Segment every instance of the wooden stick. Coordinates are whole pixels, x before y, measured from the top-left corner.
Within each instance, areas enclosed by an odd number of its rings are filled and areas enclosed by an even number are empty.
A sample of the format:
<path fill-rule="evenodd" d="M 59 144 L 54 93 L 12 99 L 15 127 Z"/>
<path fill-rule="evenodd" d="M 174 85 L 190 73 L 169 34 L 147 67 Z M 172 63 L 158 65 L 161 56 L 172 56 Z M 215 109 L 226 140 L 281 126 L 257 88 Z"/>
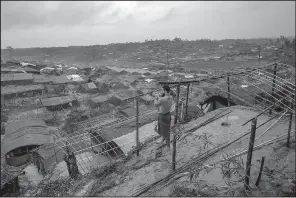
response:
<path fill-rule="evenodd" d="M 251 167 L 252 155 L 253 151 L 254 143 L 255 138 L 256 130 L 257 119 L 255 119 L 252 121 L 251 130 L 249 145 L 247 158 L 246 169 L 245 185 L 244 186 L 245 190 L 250 190 L 249 185 L 249 180 Z"/>
<path fill-rule="evenodd" d="M 175 172 L 176 164 L 176 132 L 174 132 L 173 137 L 173 145 L 172 160 L 172 167 Z M 178 116 L 179 102 L 180 89 L 180 85 L 178 85 L 177 88 L 177 93 L 176 106 L 176 110 L 175 115 L 174 124 L 177 124 L 178 120 Z"/>
<path fill-rule="evenodd" d="M 274 68 L 274 76 L 272 86 L 272 96 L 274 97 L 275 82 L 276 78 L 277 64 L 278 63 L 275 63 Z M 270 109 L 269 112 L 270 116 L 272 113 L 272 109 Z M 274 101 L 274 98 L 273 99 Z"/>
<path fill-rule="evenodd" d="M 264 164 L 265 158 L 266 157 L 262 157 L 261 162 L 261 164 L 259 174 L 256 182 L 255 185 L 258 186 L 261 179 L 262 172 Z"/>
<path fill-rule="evenodd" d="M 137 151 L 135 152 L 137 152 L 137 156 L 139 156 L 139 99 L 137 96 L 136 101 L 136 147 Z"/>
<path fill-rule="evenodd" d="M 287 146 L 289 149 L 290 145 L 290 138 L 292 123 L 293 114 L 291 111 L 289 121 L 288 135 L 287 138 Z"/>

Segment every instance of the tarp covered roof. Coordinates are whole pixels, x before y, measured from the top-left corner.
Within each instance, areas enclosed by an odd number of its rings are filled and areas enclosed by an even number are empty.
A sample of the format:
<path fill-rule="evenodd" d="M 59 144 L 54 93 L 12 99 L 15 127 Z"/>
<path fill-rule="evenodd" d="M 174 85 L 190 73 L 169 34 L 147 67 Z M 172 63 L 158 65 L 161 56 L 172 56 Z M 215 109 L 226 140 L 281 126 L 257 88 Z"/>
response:
<path fill-rule="evenodd" d="M 97 88 L 97 86 L 92 82 L 88 83 L 82 84 L 82 87 L 88 90 L 92 90 Z"/>
<path fill-rule="evenodd" d="M 23 119 L 25 120 L 21 120 L 9 123 L 5 125 L 5 135 L 7 135 L 15 132 L 21 129 L 29 127 L 45 127 L 47 126 L 45 122 L 43 120 L 35 119 Z"/>
<path fill-rule="evenodd" d="M 113 96 L 114 96 L 119 99 L 121 100 L 125 100 L 129 98 L 137 96 L 137 93 L 135 91 L 131 90 L 123 90 L 125 91 L 120 91 L 113 94 Z"/>
<path fill-rule="evenodd" d="M 52 76 L 51 79 L 54 85 L 55 84 L 63 84 L 71 82 L 66 76 Z"/>
<path fill-rule="evenodd" d="M 34 75 L 34 83 L 48 83 L 52 82 L 52 79 L 50 78 L 48 77 L 50 76 L 44 75 Z"/>
<path fill-rule="evenodd" d="M 2 82 L 9 81 L 13 81 L 28 80 L 33 80 L 33 75 L 28 73 L 18 73 L 14 74 L 1 74 L 1 80 Z"/>
<path fill-rule="evenodd" d="M 60 152 L 64 152 L 63 149 L 62 149 L 58 146 L 57 145 L 52 143 L 52 144 L 45 145 L 47 146 L 42 148 L 41 148 L 37 150 L 37 152 L 44 160 L 45 158 L 45 160 L 50 158 L 54 156 L 56 152 L 57 153 Z"/>
<path fill-rule="evenodd" d="M 16 73 L 18 74 L 14 74 L 14 79 L 12 79 L 16 81 L 19 80 L 33 80 L 33 75 L 32 74 L 24 73 Z"/>
<path fill-rule="evenodd" d="M 55 97 L 43 99 L 41 101 L 42 105 L 46 107 L 50 106 L 54 106 L 68 103 L 77 100 L 73 97 L 69 96 L 65 96 L 61 97 Z"/>
<path fill-rule="evenodd" d="M 1 140 L 2 146 L 2 150 L 1 152 L 6 154 L 11 151 L 17 148 L 25 146 L 36 145 L 41 145 L 49 142 L 50 141 L 50 137 L 49 133 L 48 128 L 44 127 L 30 127 L 11 134 L 8 136 L 5 135 L 2 141 Z"/>
<path fill-rule="evenodd" d="M 18 86 L 12 86 L 14 85 L 10 86 L 1 87 L 1 95 L 4 95 L 17 93 L 21 93 L 29 91 L 42 90 L 46 88 L 42 85 L 34 85 Z"/>
<path fill-rule="evenodd" d="M 67 78 L 72 81 L 79 82 L 83 81 L 83 80 L 79 75 L 75 74 L 71 75 L 68 75 Z"/>
<path fill-rule="evenodd" d="M 107 101 L 108 101 L 108 96 L 104 95 L 100 96 L 98 96 L 90 99 L 91 101 L 97 104 L 99 103 L 103 103 Z"/>
<path fill-rule="evenodd" d="M 99 79 L 101 79 L 102 81 L 109 82 L 113 80 L 115 78 L 111 76 L 106 74 L 106 75 L 101 76 Z M 101 80 L 97 80 L 99 81 Z"/>

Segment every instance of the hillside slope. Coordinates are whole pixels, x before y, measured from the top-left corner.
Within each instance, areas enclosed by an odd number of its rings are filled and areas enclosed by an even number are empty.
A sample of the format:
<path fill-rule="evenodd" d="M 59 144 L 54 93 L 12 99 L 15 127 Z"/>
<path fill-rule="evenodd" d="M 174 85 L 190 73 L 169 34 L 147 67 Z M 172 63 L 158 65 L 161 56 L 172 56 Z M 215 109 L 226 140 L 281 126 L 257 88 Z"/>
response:
<path fill-rule="evenodd" d="M 165 149 L 157 149 L 160 145 L 155 141 L 149 141 L 142 148 L 139 157 L 132 156 L 111 166 L 99 169 L 93 170 L 90 174 L 82 176 L 76 181 L 66 179 L 58 180 L 53 182 L 46 179 L 41 182 L 38 186 L 25 194 L 31 196 L 132 196 L 141 191 L 145 187 L 163 178 L 173 172 L 171 169 L 171 152 Z M 180 174 L 186 176 L 174 181 L 174 179 L 166 186 L 157 185 L 140 196 L 241 196 L 245 196 L 242 190 L 243 183 L 237 174 L 242 175 L 245 167 L 246 154 L 242 155 L 234 160 L 227 160 L 221 163 L 221 155 L 232 155 L 246 149 L 242 149 L 248 145 L 249 134 L 239 141 L 232 144 L 221 151 L 203 161 L 202 164 L 196 164 Z M 182 130 L 183 134 L 177 144 L 177 169 L 190 162 L 201 153 L 209 151 L 219 144 L 233 140 L 249 131 L 251 125 L 240 126 L 246 121 L 255 116 L 258 113 L 253 109 L 241 107 L 230 107 L 231 113 L 210 123 L 203 127 L 190 133 L 185 132 L 192 129 L 209 118 L 226 109 L 221 109 L 211 112 L 200 118 L 183 125 Z M 290 149 L 288 149 L 284 146 L 282 141 L 268 145 L 258 150 L 254 151 L 252 162 L 251 181 L 250 185 L 252 188 L 251 195 L 256 196 L 262 195 L 269 196 L 284 195 L 282 194 L 291 191 L 292 182 L 294 174 L 295 150 L 295 141 L 294 139 Z M 283 135 L 287 132 L 287 127 L 286 118 L 283 121 L 276 124 L 265 134 L 261 136 L 255 144 L 255 146 L 267 141 Z M 254 183 L 257 178 L 260 165 L 261 156 L 265 156 L 265 167 L 263 173 L 262 180 L 258 188 L 254 187 Z M 228 175 L 223 168 L 228 163 L 239 164 L 240 167 L 229 168 L 238 172 L 232 172 L 232 175 Z M 256 137 L 260 136 L 275 120 L 264 125 L 257 130 Z M 259 116 L 257 123 L 258 125 L 269 119 L 269 116 Z M 228 122 L 229 126 L 221 126 L 221 122 Z M 190 174 L 194 176 L 190 182 Z"/>

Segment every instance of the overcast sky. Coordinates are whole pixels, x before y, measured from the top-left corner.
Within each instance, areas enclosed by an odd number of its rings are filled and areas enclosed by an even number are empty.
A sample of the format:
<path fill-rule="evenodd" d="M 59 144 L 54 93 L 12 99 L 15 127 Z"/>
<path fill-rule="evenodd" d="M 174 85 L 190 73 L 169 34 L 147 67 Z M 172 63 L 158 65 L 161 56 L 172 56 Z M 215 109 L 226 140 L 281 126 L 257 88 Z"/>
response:
<path fill-rule="evenodd" d="M 26 1 L 4 2 L 1 1 L 1 49 L 10 46 L 17 48 L 62 46 L 108 44 L 108 43 L 142 41 L 146 39 L 160 39 L 165 38 L 172 39 L 176 37 L 180 37 L 188 40 L 206 38 L 214 39 L 237 38 L 280 37 L 280 35 L 291 36 L 295 36 L 295 1 L 256 1 L 252 2 L 242 1 L 225 2 L 203 1 L 191 1 L 155 2 L 151 1 L 143 2 L 129 1 L 116 2 L 88 1 L 74 2 L 43 1 L 30 2 Z"/>

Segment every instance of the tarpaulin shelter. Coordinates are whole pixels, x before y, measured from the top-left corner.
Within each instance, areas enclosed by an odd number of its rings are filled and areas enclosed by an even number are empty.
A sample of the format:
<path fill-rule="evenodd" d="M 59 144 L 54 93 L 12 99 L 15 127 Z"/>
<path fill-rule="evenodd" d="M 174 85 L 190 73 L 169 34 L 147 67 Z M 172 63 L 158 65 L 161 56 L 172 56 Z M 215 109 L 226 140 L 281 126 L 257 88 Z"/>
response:
<path fill-rule="evenodd" d="M 1 74 L 1 84 L 2 86 L 9 85 L 19 85 L 32 84 L 33 82 L 33 76 L 32 74 L 24 73 L 16 73 L 14 74 Z"/>
<path fill-rule="evenodd" d="M 49 110 L 53 110 L 53 111 L 57 110 L 61 110 L 62 109 L 67 108 L 72 105 L 72 106 L 76 105 L 75 106 L 79 105 L 79 104 L 76 98 L 69 96 L 65 96 L 61 97 L 55 97 L 43 99 L 41 99 L 41 104 Z"/>
<path fill-rule="evenodd" d="M 44 175 L 45 175 L 47 171 L 51 169 L 52 165 L 57 164 L 62 161 L 65 154 L 65 151 L 59 147 L 55 144 L 51 143 L 52 144 L 47 144 L 36 150 L 32 153 L 33 161 L 39 171 Z"/>
<path fill-rule="evenodd" d="M 82 82 L 83 80 L 79 75 L 75 74 L 71 75 L 68 75 L 67 77 L 70 81 L 77 82 Z"/>
<path fill-rule="evenodd" d="M 88 83 L 86 83 L 81 85 L 80 88 L 81 91 L 84 92 L 94 92 L 98 91 L 98 89 L 96 85 L 92 82 Z"/>
<path fill-rule="evenodd" d="M 36 95 L 41 95 L 44 93 L 45 89 L 46 88 L 42 85 L 28 85 L 22 86 L 8 85 L 10 86 L 1 87 L 1 95 L 5 96 L 4 97 L 4 99 L 10 99 L 18 97 L 24 97 L 22 96 L 28 97 L 32 97 Z"/>
<path fill-rule="evenodd" d="M 136 91 L 130 90 L 126 90 L 122 91 L 116 92 L 114 94 L 113 93 L 109 99 L 110 103 L 114 105 L 115 106 L 117 106 L 125 104 L 127 99 L 133 97 L 137 96 L 137 95 Z"/>
<path fill-rule="evenodd" d="M 49 131 L 45 122 L 41 120 L 35 119 L 28 119 L 26 120 L 22 120 L 10 123 L 5 126 L 5 135 L 2 141 L 1 149 L 1 153 L 5 155 L 7 164 L 13 166 L 19 166 L 25 164 L 29 159 L 31 150 L 37 147 L 50 141 Z"/>
<path fill-rule="evenodd" d="M 88 102 L 92 108 L 94 108 L 108 106 L 108 98 L 109 100 L 108 96 L 104 95 L 100 96 L 99 96 L 92 98 L 89 99 Z"/>

